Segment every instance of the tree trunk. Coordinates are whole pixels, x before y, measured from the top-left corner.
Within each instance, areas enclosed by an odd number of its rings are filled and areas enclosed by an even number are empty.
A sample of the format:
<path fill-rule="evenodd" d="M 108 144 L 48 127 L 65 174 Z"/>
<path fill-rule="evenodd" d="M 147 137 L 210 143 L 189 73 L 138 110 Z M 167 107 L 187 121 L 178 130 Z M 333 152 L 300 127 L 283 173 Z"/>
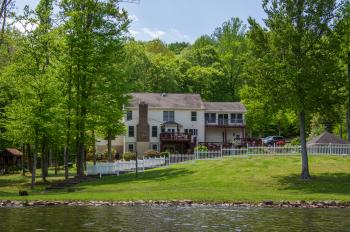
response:
<path fill-rule="evenodd" d="M 306 141 L 305 122 L 305 112 L 303 111 L 301 112 L 300 113 L 300 131 L 301 147 L 302 165 L 302 169 L 301 178 L 305 180 L 310 179 L 309 169 L 308 164 L 308 158 Z"/>
<path fill-rule="evenodd" d="M 110 132 L 108 132 L 108 161 L 111 162 L 112 162 L 112 158 L 111 143 L 112 142 L 111 139 L 112 137 Z"/>
<path fill-rule="evenodd" d="M 92 150 L 93 154 L 93 163 L 95 166 L 97 161 L 96 152 L 96 145 L 95 147 L 96 140 L 95 136 L 95 132 L 94 129 L 92 133 L 93 145 L 93 152 Z"/>
<path fill-rule="evenodd" d="M 343 118 L 341 117 L 340 116 L 339 129 L 339 136 L 342 140 L 343 134 L 342 136 L 343 132 L 343 120 L 342 122 Z"/>
<path fill-rule="evenodd" d="M 36 129 L 35 134 L 35 141 L 34 145 L 33 158 L 32 173 L 31 188 L 33 189 L 35 187 L 36 179 L 36 175 L 37 159 L 38 143 L 38 133 Z"/>
<path fill-rule="evenodd" d="M 77 176 L 82 177 L 80 176 L 84 176 L 84 146 L 83 142 L 79 141 L 78 142 L 77 157 L 75 158 L 77 158 L 76 162 L 78 163 L 76 165 L 77 169 Z"/>
<path fill-rule="evenodd" d="M 26 172 L 25 169 L 25 156 L 26 152 L 25 145 L 24 143 L 22 146 L 22 155 L 21 162 L 22 174 L 24 177 Z"/>
<path fill-rule="evenodd" d="M 42 145 L 42 153 L 41 164 L 42 176 L 42 180 L 45 182 L 47 182 L 46 177 L 47 179 L 48 173 L 48 148 L 47 139 L 45 138 L 43 138 Z"/>
<path fill-rule="evenodd" d="M 68 161 L 69 153 L 69 149 L 67 143 L 64 148 L 64 165 L 65 179 L 68 179 L 69 177 Z"/>
<path fill-rule="evenodd" d="M 348 104 L 346 116 L 346 121 L 348 140 L 350 143 L 350 52 L 348 52 L 348 81 L 347 85 L 348 91 Z"/>

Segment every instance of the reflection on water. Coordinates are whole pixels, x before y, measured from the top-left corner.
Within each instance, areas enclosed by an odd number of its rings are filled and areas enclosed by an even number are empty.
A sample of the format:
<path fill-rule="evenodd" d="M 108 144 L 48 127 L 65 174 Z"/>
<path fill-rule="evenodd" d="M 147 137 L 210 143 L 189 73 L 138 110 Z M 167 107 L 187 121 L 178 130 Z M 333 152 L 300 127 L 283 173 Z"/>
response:
<path fill-rule="evenodd" d="M 237 208 L 207 207 L 159 207 L 137 206 L 99 207 L 72 207 L 63 206 L 57 207 L 15 208 L 0 208 L 0 232 L 24 231 L 65 231 L 69 232 L 88 231 L 172 231 L 294 231 L 350 231 L 350 209 L 283 209 L 261 208 Z"/>

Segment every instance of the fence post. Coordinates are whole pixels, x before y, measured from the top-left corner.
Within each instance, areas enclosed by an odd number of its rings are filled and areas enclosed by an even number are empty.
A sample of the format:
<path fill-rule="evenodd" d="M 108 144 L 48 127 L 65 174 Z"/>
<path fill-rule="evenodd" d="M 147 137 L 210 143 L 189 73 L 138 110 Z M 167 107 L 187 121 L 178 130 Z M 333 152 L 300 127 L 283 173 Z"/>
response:
<path fill-rule="evenodd" d="M 332 152 L 332 146 L 330 142 L 329 144 L 329 153 L 331 156 Z"/>
<path fill-rule="evenodd" d="M 274 142 L 274 145 L 273 154 L 276 155 L 276 144 Z"/>
<path fill-rule="evenodd" d="M 223 157 L 223 148 L 221 144 L 221 148 L 220 146 L 221 149 L 220 150 L 221 156 L 221 160 Z"/>
<path fill-rule="evenodd" d="M 143 173 L 145 169 L 145 165 L 144 156 L 143 157 Z"/>

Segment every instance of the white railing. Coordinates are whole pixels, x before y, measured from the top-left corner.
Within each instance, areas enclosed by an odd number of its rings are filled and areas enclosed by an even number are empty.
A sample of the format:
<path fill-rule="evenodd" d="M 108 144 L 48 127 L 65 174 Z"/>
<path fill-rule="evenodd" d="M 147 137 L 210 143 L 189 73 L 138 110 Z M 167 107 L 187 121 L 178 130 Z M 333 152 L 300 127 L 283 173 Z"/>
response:
<path fill-rule="evenodd" d="M 182 163 L 190 161 L 196 160 L 196 158 L 195 154 L 170 154 L 168 158 L 168 165 L 179 163 Z"/>
<path fill-rule="evenodd" d="M 90 163 L 87 164 L 87 175 L 102 175 L 115 174 L 119 175 L 120 172 L 126 172 L 135 171 L 136 169 L 136 163 L 135 159 L 130 161 L 118 161 L 111 163 L 104 163 L 100 162 L 95 165 L 94 165 Z M 158 167 L 163 166 L 164 166 L 168 163 L 166 158 L 164 157 L 161 157 L 157 158 L 150 158 L 139 160 L 138 159 L 137 166 L 138 171 L 144 171 L 145 169 Z"/>
<path fill-rule="evenodd" d="M 222 152 L 220 151 L 222 150 L 217 150 L 213 151 L 195 151 L 195 156 L 197 160 L 214 159 L 221 159 L 223 156 Z"/>
<path fill-rule="evenodd" d="M 288 146 L 273 146 L 269 147 L 263 146 L 257 147 L 231 148 L 228 149 L 224 148 L 214 151 L 195 151 L 194 154 L 170 154 L 169 157 L 149 158 L 138 160 L 137 166 L 139 171 L 143 171 L 146 169 L 173 165 L 171 164 L 181 163 L 198 160 L 206 160 L 221 159 L 225 157 L 237 157 L 260 156 L 282 156 L 301 155 L 301 146 Z M 112 163 L 97 163 L 96 165 L 90 164 L 87 165 L 87 175 L 98 175 L 115 174 L 119 175 L 120 172 L 128 172 L 136 170 L 136 160 L 130 161 L 119 161 Z M 309 155 L 333 155 L 350 156 L 350 144 L 308 144 L 307 149 Z"/>

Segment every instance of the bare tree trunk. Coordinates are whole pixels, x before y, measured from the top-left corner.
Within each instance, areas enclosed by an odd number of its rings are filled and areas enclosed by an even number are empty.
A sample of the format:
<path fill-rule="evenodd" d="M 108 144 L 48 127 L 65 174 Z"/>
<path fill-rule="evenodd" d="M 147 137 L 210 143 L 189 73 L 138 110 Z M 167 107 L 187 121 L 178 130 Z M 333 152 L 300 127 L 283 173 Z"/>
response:
<path fill-rule="evenodd" d="M 343 134 L 342 136 L 343 132 L 343 120 L 342 122 L 343 118 L 341 117 L 340 116 L 339 129 L 339 136 L 342 140 Z"/>
<path fill-rule="evenodd" d="M 64 148 L 64 165 L 65 179 L 68 179 L 69 177 L 68 161 L 69 153 L 69 149 L 67 143 Z"/>
<path fill-rule="evenodd" d="M 22 170 L 22 174 L 24 177 L 26 172 L 25 169 L 25 156 L 26 152 L 25 145 L 24 143 L 22 146 L 22 155 L 21 162 Z"/>
<path fill-rule="evenodd" d="M 42 176 L 42 180 L 45 182 L 47 182 L 46 177 L 47 179 L 48 173 L 48 148 L 47 139 L 45 138 L 43 138 L 42 145 L 42 153 L 41 164 Z"/>
<path fill-rule="evenodd" d="M 347 138 L 350 143 L 350 51 L 348 54 L 348 81 L 347 85 L 348 97 L 346 117 L 346 121 L 347 137 Z"/>
<path fill-rule="evenodd" d="M 33 189 L 35 187 L 36 179 L 36 175 L 37 159 L 38 143 L 38 133 L 36 129 L 35 134 L 35 139 L 33 155 L 33 160 L 32 173 L 31 188 Z"/>
<path fill-rule="evenodd" d="M 93 152 L 92 150 L 93 154 L 93 163 L 95 166 L 97 161 L 96 152 L 96 145 L 95 147 L 96 140 L 95 136 L 95 132 L 94 129 L 92 133 L 93 145 Z"/>
<path fill-rule="evenodd" d="M 305 180 L 310 179 L 309 169 L 308 162 L 307 146 L 306 141 L 305 122 L 305 112 L 303 111 L 301 112 L 300 113 L 300 131 L 301 147 L 302 165 L 302 169 L 301 178 Z"/>
<path fill-rule="evenodd" d="M 112 137 L 110 132 L 108 132 L 108 161 L 111 162 L 112 162 L 112 156 L 111 145 L 111 141 Z"/>

